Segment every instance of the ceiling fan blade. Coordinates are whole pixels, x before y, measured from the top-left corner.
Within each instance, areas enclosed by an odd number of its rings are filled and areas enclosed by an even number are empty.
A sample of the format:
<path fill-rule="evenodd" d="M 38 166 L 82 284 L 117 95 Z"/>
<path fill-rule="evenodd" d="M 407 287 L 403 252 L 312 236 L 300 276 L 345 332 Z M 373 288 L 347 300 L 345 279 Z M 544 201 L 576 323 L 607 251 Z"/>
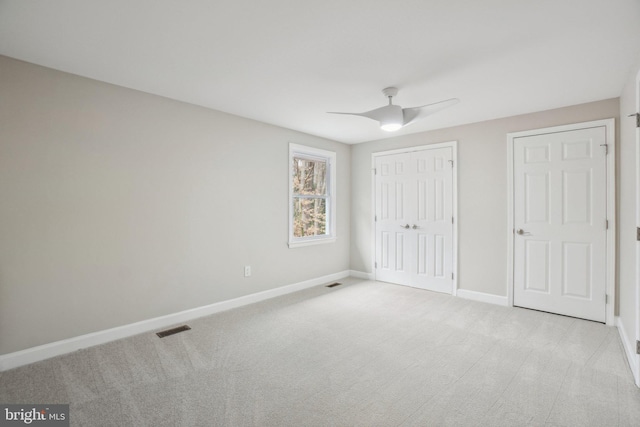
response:
<path fill-rule="evenodd" d="M 375 120 L 380 121 L 386 116 L 389 106 L 385 106 L 376 109 L 361 113 L 337 112 L 329 112 L 327 113 L 334 114 L 353 115 L 365 117 Z"/>
<path fill-rule="evenodd" d="M 404 108 L 403 110 L 404 126 L 414 123 L 419 120 L 425 117 L 441 110 L 459 103 L 461 101 L 456 98 L 445 100 L 434 103 L 416 107 Z"/>
<path fill-rule="evenodd" d="M 362 114 L 364 113 L 359 113 L 341 112 L 326 112 L 329 114 L 350 115 L 361 116 L 367 117 Z"/>

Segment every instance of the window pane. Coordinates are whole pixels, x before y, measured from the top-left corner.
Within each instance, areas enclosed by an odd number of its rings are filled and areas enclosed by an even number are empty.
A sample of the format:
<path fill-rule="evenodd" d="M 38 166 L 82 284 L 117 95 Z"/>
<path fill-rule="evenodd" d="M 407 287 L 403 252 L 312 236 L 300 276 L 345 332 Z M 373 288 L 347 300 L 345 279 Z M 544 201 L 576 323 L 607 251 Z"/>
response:
<path fill-rule="evenodd" d="M 294 198 L 294 219 L 293 228 L 294 237 L 302 237 L 322 235 L 326 235 L 326 203 L 325 199 L 313 198 Z"/>
<path fill-rule="evenodd" d="M 327 162 L 325 161 L 304 159 L 295 157 L 293 159 L 293 188 L 294 194 L 303 195 L 326 195 L 326 184 Z"/>

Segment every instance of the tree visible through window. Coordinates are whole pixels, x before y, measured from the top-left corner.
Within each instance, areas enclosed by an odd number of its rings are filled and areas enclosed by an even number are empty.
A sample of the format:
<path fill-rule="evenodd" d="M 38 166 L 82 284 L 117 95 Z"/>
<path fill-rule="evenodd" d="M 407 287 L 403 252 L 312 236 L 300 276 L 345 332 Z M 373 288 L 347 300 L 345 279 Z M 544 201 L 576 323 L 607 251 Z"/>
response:
<path fill-rule="evenodd" d="M 290 196 L 290 232 L 289 245 L 294 246 L 301 244 L 323 243 L 328 238 L 334 238 L 335 194 L 335 187 L 333 183 L 335 172 L 335 153 L 317 149 L 291 144 L 290 151 Z"/>
<path fill-rule="evenodd" d="M 327 160 L 314 160 L 297 157 L 293 157 L 293 201 L 294 205 L 293 224 L 293 237 L 317 236 L 326 234 L 327 212 Z"/>

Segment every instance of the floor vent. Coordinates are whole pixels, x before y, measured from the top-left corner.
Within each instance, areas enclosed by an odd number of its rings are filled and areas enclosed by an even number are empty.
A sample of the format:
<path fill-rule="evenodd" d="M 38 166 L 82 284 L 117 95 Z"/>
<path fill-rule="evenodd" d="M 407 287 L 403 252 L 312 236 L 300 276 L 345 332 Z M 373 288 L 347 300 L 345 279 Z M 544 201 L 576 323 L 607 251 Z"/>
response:
<path fill-rule="evenodd" d="M 157 336 L 161 338 L 175 334 L 192 329 L 186 325 L 170 329 L 156 333 Z"/>
<path fill-rule="evenodd" d="M 335 287 L 341 285 L 341 283 L 336 282 L 328 285 L 325 286 L 329 288 Z"/>

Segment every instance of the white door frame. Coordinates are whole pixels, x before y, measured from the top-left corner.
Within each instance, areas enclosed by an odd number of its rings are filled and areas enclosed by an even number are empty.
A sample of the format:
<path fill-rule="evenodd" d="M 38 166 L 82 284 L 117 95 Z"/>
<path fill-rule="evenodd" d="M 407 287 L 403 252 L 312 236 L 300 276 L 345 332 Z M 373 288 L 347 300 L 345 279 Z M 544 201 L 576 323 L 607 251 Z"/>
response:
<path fill-rule="evenodd" d="M 635 324 L 635 335 L 636 341 L 640 341 L 640 242 L 636 242 L 636 301 Z M 635 146 L 636 150 L 636 227 L 640 228 L 640 127 L 636 127 L 636 142 Z M 635 89 L 636 95 L 636 113 L 640 112 L 640 71 L 637 72 L 636 79 L 636 85 Z M 637 386 L 640 387 L 640 356 L 635 355 L 635 381 Z"/>
<path fill-rule="evenodd" d="M 453 203 L 452 212 L 454 217 L 452 243 L 452 262 L 453 274 L 452 295 L 456 296 L 458 285 L 457 258 L 458 250 L 458 223 L 457 200 L 458 193 L 457 184 L 457 141 L 451 141 L 410 147 L 371 153 L 371 188 L 372 194 L 371 225 L 373 246 L 371 264 L 373 268 L 373 277 L 375 281 L 377 269 L 375 268 L 376 258 L 376 233 L 375 214 L 376 216 L 375 166 L 376 158 L 382 156 L 407 153 L 426 150 L 451 147 L 452 151 L 453 168 L 452 175 L 452 197 Z"/>
<path fill-rule="evenodd" d="M 615 181 L 615 119 L 600 120 L 510 133 L 507 134 L 507 188 L 508 204 L 507 209 L 508 213 L 507 236 L 508 247 L 507 252 L 508 259 L 507 264 L 507 291 L 508 305 L 513 307 L 514 291 L 514 263 L 515 259 L 514 246 L 514 215 L 515 211 L 514 200 L 514 153 L 513 146 L 515 138 L 542 134 L 547 133 L 552 133 L 604 126 L 606 130 L 606 140 L 608 152 L 606 163 L 607 218 L 608 222 L 608 227 L 606 235 L 606 291 L 607 297 L 605 313 L 607 326 L 614 326 L 615 292 L 615 264 L 616 260 L 615 243 L 616 230 Z"/>

